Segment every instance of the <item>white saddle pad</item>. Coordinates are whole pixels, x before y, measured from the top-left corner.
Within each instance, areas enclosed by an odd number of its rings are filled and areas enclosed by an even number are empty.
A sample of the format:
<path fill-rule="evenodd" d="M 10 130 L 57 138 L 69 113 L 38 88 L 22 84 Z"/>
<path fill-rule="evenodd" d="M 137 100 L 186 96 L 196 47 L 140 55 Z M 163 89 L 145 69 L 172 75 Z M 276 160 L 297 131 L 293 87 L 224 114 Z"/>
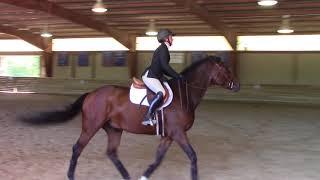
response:
<path fill-rule="evenodd" d="M 141 102 L 144 97 L 145 97 L 147 93 L 147 89 L 138 89 L 131 85 L 130 90 L 130 101 L 135 104 L 140 104 L 142 105 L 149 106 L 149 102 L 148 102 L 147 98 L 144 99 L 142 103 Z M 168 100 L 159 108 L 157 109 L 161 109 L 168 106 L 172 101 L 173 99 L 173 93 L 168 83 L 166 82 L 164 82 L 164 84 L 168 90 L 169 94 Z"/>

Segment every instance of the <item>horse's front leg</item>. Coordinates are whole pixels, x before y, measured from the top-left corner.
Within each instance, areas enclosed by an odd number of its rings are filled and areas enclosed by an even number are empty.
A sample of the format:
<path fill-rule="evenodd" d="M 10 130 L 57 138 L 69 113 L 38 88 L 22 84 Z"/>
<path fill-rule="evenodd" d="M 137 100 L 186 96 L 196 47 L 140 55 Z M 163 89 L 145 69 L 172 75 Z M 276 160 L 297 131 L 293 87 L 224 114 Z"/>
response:
<path fill-rule="evenodd" d="M 166 153 L 172 142 L 172 139 L 169 137 L 164 137 L 162 138 L 157 150 L 156 157 L 155 161 L 150 165 L 149 166 L 147 170 L 143 173 L 143 175 L 140 180 L 147 180 L 156 169 L 161 163 Z"/>
<path fill-rule="evenodd" d="M 192 180 L 198 180 L 198 175 L 197 160 L 197 156 L 193 148 L 189 142 L 188 138 L 185 132 L 183 131 L 184 132 L 180 131 L 182 132 L 176 132 L 173 138 L 174 138 L 174 142 L 175 140 L 187 155 L 191 162 L 191 174 Z"/>

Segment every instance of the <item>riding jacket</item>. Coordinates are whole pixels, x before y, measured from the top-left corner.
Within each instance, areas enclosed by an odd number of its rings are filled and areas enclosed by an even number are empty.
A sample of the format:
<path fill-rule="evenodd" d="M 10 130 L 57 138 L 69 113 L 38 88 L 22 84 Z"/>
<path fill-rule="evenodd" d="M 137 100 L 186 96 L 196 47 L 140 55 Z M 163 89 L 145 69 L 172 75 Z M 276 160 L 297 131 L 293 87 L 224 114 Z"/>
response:
<path fill-rule="evenodd" d="M 165 43 L 161 43 L 161 44 L 155 51 L 153 55 L 152 61 L 150 66 L 147 68 L 143 74 L 144 74 L 148 71 L 147 77 L 151 78 L 155 78 L 161 80 L 159 81 L 163 81 L 165 79 L 164 74 L 173 78 L 179 78 L 179 74 L 173 69 L 171 68 L 169 64 L 170 60 L 170 56 L 168 48 L 166 44 Z"/>

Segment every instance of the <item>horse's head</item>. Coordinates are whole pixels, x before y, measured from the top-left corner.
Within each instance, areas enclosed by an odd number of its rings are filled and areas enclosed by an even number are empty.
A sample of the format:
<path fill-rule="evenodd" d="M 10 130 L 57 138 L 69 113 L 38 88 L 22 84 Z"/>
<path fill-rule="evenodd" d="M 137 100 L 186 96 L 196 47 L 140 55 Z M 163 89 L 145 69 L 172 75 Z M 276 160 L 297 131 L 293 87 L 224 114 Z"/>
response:
<path fill-rule="evenodd" d="M 217 85 L 236 92 L 240 90 L 240 85 L 238 81 L 237 81 L 229 70 L 225 65 L 223 62 L 221 62 L 220 58 L 216 56 L 211 56 L 208 58 L 212 58 L 211 64 L 209 64 L 213 67 L 210 67 L 211 69 L 209 78 L 212 85 Z"/>

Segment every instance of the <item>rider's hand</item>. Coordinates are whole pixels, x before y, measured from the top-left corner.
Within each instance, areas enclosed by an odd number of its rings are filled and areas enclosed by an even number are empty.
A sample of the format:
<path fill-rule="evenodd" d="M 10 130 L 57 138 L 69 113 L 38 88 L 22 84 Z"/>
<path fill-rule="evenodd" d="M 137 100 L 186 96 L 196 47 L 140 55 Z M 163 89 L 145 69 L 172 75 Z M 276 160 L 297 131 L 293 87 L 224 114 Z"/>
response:
<path fill-rule="evenodd" d="M 182 81 L 183 81 L 187 80 L 185 78 L 182 74 L 179 74 L 179 78 L 178 79 Z"/>

